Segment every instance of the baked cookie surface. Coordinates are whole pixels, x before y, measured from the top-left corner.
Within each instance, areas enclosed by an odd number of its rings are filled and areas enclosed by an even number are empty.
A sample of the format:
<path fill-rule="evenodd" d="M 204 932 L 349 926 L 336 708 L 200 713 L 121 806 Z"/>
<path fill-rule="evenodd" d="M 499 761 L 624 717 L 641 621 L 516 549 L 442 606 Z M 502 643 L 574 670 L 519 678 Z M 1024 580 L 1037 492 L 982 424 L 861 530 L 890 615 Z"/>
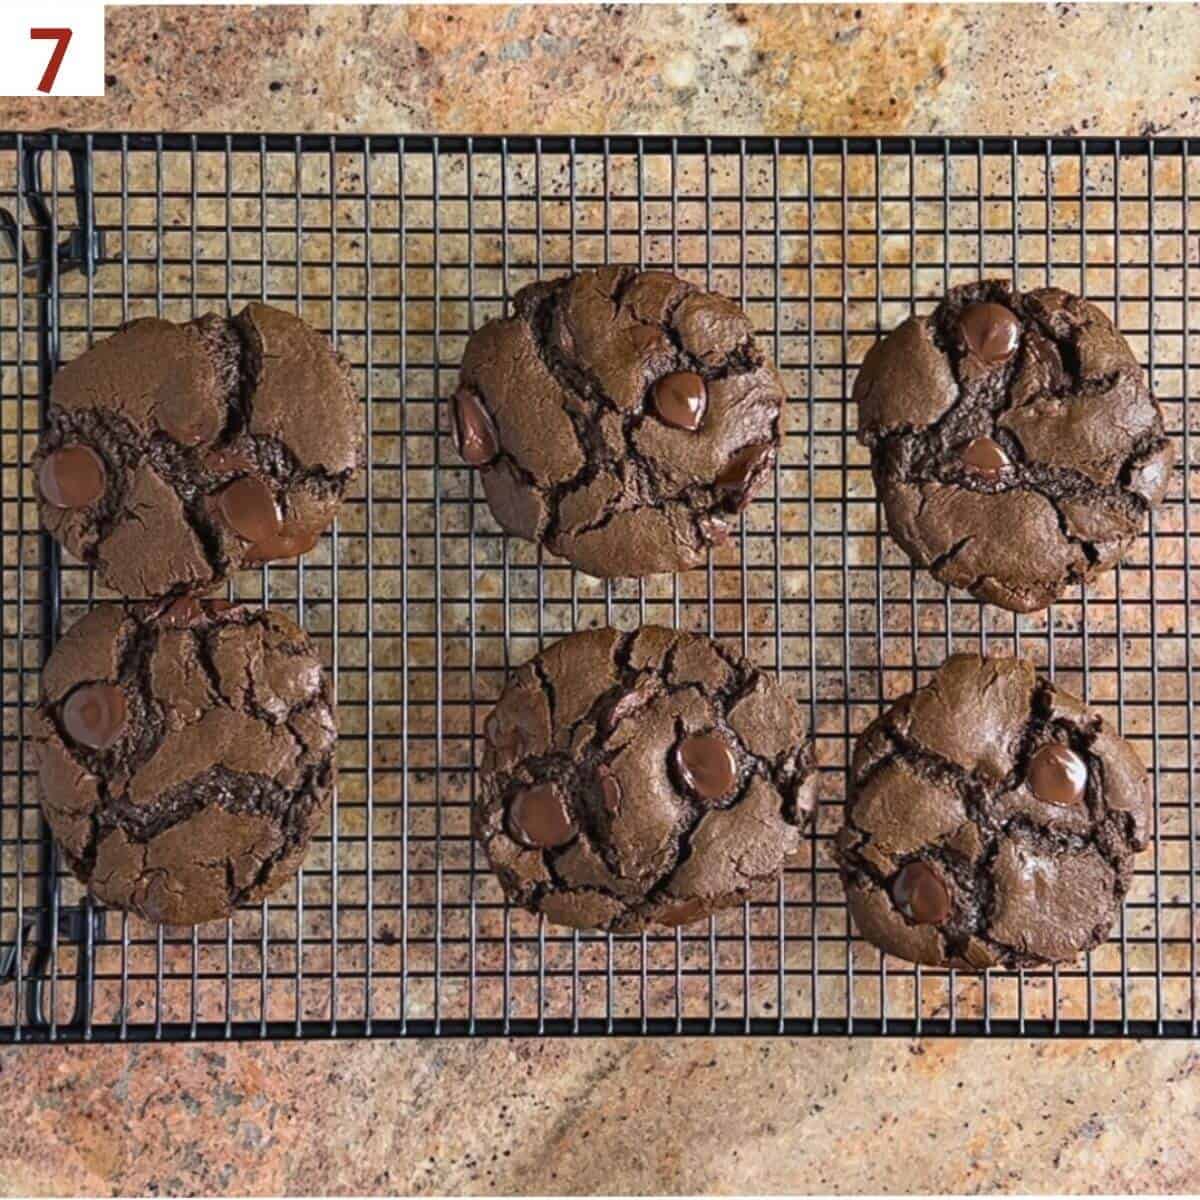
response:
<path fill-rule="evenodd" d="M 817 773 L 813 753 L 798 708 L 773 679 L 718 643 L 702 636 L 647 625 L 633 634 L 607 629 L 575 633 L 555 643 L 513 675 L 485 726 L 485 748 L 474 819 L 475 832 L 509 899 L 562 925 L 628 932 L 653 924 L 680 925 L 737 904 L 773 885 L 815 810 Z"/>
<path fill-rule="evenodd" d="M 1125 339 L 1096 306 L 1053 287 L 1020 294 L 999 281 L 984 281 L 954 288 L 930 316 L 910 318 L 870 349 L 852 391 L 859 413 L 859 439 L 870 448 L 877 492 L 886 512 L 889 532 L 906 553 L 944 584 L 965 588 L 978 598 L 1017 612 L 1045 608 L 1072 586 L 1113 568 L 1145 526 L 1148 512 L 1161 503 L 1170 479 L 1174 450 L 1165 435 L 1162 414 Z"/>
<path fill-rule="evenodd" d="M 702 291 L 666 272 L 610 266 L 528 286 L 515 295 L 513 316 L 490 321 L 470 338 L 464 354 L 459 387 L 451 403 L 452 429 L 461 458 L 479 470 L 491 510 L 504 530 L 542 544 L 594 577 L 637 576 L 690 569 L 704 561 L 710 547 L 728 539 L 732 523 L 772 472 L 779 447 L 786 398 L 781 379 L 754 339 L 749 318 L 732 300 Z"/>
<path fill-rule="evenodd" d="M 1033 966 L 1069 961 L 1107 939 L 1129 886 L 1135 853 L 1147 846 L 1152 818 L 1151 780 L 1135 749 L 1081 702 L 1038 675 L 1027 660 L 962 654 L 950 657 L 925 686 L 897 701 L 863 732 L 853 752 L 844 825 L 835 845 L 851 914 L 861 935 L 888 953 L 919 963 L 976 969 Z"/>
<path fill-rule="evenodd" d="M 53 381 L 46 427 L 33 462 L 42 523 L 75 556 L 96 568 L 101 582 L 125 596 L 153 598 L 211 591 L 238 568 L 306 553 L 333 519 L 363 456 L 362 416 L 349 369 L 325 337 L 291 314 L 253 302 L 230 320 L 210 314 L 182 326 L 152 317 L 133 321 L 60 370 Z"/>
<path fill-rule="evenodd" d="M 112 604 L 92 609 L 61 638 L 43 668 L 41 701 L 32 719 L 42 807 L 69 866 L 97 899 L 155 922 L 182 926 L 227 917 L 238 905 L 265 897 L 295 875 L 311 837 L 327 812 L 333 788 L 336 729 L 328 684 L 309 638 L 282 613 L 187 597 L 150 612 Z"/>

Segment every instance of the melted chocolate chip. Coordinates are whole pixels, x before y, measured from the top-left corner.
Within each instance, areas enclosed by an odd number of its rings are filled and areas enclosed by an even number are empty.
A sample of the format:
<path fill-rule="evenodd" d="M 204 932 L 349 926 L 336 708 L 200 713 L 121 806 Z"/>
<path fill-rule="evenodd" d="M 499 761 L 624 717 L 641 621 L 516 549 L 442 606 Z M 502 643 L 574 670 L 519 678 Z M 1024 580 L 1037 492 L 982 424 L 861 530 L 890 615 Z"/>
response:
<path fill-rule="evenodd" d="M 104 493 L 106 485 L 106 472 L 103 460 L 89 447 L 79 444 L 64 446 L 50 455 L 41 464 L 38 479 L 40 491 L 47 502 L 57 508 L 68 509 L 84 508 L 98 500 Z"/>
<path fill-rule="evenodd" d="M 1005 469 L 1011 465 L 1011 461 L 1001 446 L 990 437 L 982 436 L 974 439 L 963 448 L 960 454 L 961 461 L 971 472 L 988 481 L 993 481 L 999 478 Z"/>
<path fill-rule="evenodd" d="M 951 903 L 949 891 L 941 877 L 935 869 L 923 862 L 913 862 L 904 866 L 897 875 L 892 885 L 892 896 L 903 914 L 917 924 L 939 925 L 950 915 Z"/>
<path fill-rule="evenodd" d="M 123 691 L 112 684 L 87 684 L 77 688 L 67 697 L 62 709 L 62 724 L 65 732 L 76 744 L 96 750 L 106 749 L 118 739 L 125 724 L 127 705 Z"/>
<path fill-rule="evenodd" d="M 576 834 L 577 828 L 557 787 L 552 784 L 542 784 L 519 792 L 512 800 L 508 813 L 509 828 L 515 839 L 530 847 L 539 848 L 552 848 L 567 844 Z"/>
<path fill-rule="evenodd" d="M 968 349 L 985 364 L 999 364 L 1010 358 L 1019 346 L 1021 333 L 1020 324 L 1013 312 L 1001 304 L 989 302 L 979 302 L 968 305 L 958 318 L 961 332 Z"/>
<path fill-rule="evenodd" d="M 455 393 L 452 403 L 453 424 L 457 450 L 461 458 L 470 466 L 479 467 L 487 464 L 496 456 L 499 446 L 498 434 L 491 416 L 481 400 L 474 392 L 464 388 Z"/>
<path fill-rule="evenodd" d="M 221 514 L 229 527 L 238 535 L 254 544 L 273 537 L 279 532 L 281 520 L 279 508 L 270 487 L 261 479 L 253 476 L 246 476 L 233 482 L 220 493 L 218 503 Z"/>
<path fill-rule="evenodd" d="M 1079 755 L 1067 747 L 1058 743 L 1051 743 L 1041 748 L 1031 759 L 1027 776 L 1029 785 L 1035 796 L 1046 803 L 1064 806 L 1080 805 L 1085 795 L 1088 776 L 1087 765 Z"/>
<path fill-rule="evenodd" d="M 750 486 L 769 463 L 773 450 L 769 443 L 747 446 L 732 457 L 717 477 L 716 486 L 722 490 L 740 492 L 735 508 L 736 512 L 744 509 L 750 502 Z"/>
<path fill-rule="evenodd" d="M 246 550 L 243 560 L 245 564 L 250 564 L 296 557 L 306 553 L 315 547 L 320 537 L 319 531 L 296 530 L 285 523 L 273 534 L 258 540 Z"/>
<path fill-rule="evenodd" d="M 676 763 L 686 786 L 702 798 L 708 800 L 716 800 L 727 796 L 733 789 L 737 779 L 737 764 L 730 746 L 722 737 L 714 733 L 691 735 L 682 741 L 676 751 Z"/>
<path fill-rule="evenodd" d="M 691 431 L 699 429 L 703 421 L 707 406 L 706 386 L 702 377 L 692 372 L 675 372 L 659 379 L 654 385 L 653 392 L 654 408 L 664 424 Z"/>
<path fill-rule="evenodd" d="M 242 562 L 247 565 L 296 557 L 309 551 L 318 543 L 320 532 L 302 528 L 284 522 L 272 492 L 264 480 L 255 476 L 246 476 L 231 483 L 218 497 L 218 506 L 225 521 L 234 532 L 251 543 L 244 552 Z"/>

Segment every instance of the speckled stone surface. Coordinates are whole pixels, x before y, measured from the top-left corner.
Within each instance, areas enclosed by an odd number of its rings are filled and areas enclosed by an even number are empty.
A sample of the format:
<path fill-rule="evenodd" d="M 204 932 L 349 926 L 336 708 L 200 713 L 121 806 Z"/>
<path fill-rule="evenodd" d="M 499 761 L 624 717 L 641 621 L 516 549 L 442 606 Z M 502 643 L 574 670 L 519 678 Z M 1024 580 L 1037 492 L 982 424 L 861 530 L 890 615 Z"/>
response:
<path fill-rule="evenodd" d="M 104 99 L 12 100 L 0 104 L 3 126 L 199 130 L 342 130 L 480 132 L 931 133 L 1137 133 L 1194 131 L 1200 108 L 1192 6 L 1027 5 L 1017 17 L 1008 6 L 685 6 L 320 8 L 128 8 L 108 11 L 108 93 Z"/>
<path fill-rule="evenodd" d="M 1195 1125 L 1200 1055 L 1184 1042 L 1161 1046 L 1061 1043 L 741 1042 L 697 1040 L 684 1042 L 480 1043 L 247 1047 L 91 1048 L 4 1056 L 7 1134 L 0 1152 L 0 1185 L 7 1196 L 70 1193 L 227 1194 L 448 1194 L 1036 1192 L 1194 1191 L 1200 1148 L 1178 1132 Z"/>
<path fill-rule="evenodd" d="M 0 1150 L 0 1193 L 429 1193 L 1089 1191 L 1193 1191 L 1200 1187 L 1200 1151 L 1192 1135 L 1200 1102 L 1200 1056 L 1186 1043 L 687 1041 L 479 1042 L 3 1049 L 0 1060 L 7 1114 Z M 1200 123 L 1194 8 L 1062 5 L 1053 7 L 904 7 L 324 9 L 119 9 L 108 12 L 109 95 L 103 99 L 0 102 L 0 126 L 206 130 L 625 131 L 764 133 L 1012 132 L 1197 133 Z M 353 831 L 362 809 L 345 807 L 342 831 Z"/>

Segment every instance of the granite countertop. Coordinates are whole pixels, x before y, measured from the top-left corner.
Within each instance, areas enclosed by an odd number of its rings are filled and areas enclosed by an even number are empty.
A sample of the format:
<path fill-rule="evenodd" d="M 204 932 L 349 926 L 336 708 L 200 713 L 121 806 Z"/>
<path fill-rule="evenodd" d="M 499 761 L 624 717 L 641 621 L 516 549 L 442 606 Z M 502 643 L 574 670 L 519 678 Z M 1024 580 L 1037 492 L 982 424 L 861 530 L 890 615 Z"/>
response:
<path fill-rule="evenodd" d="M 0 1050 L 8 1113 L 0 1160 L 0 1193 L 17 1195 L 89 1192 L 216 1193 L 901 1191 L 1194 1191 L 1200 1183 L 1200 1151 L 1192 1134 L 1200 1100 L 1200 1056 L 1189 1043 L 689 1040 L 676 1041 L 460 1042 L 36 1048 Z M 1190 6 L 846 7 L 746 7 L 119 9 L 108 12 L 108 94 L 104 99 L 0 100 L 0 127 L 93 129 L 816 133 L 1200 133 L 1200 66 Z"/>
<path fill-rule="evenodd" d="M 5 127 L 106 129 L 503 132 L 904 133 L 1195 133 L 1200 114 L 1193 7 L 1161 6 L 1059 4 L 1013 8 L 993 5 L 868 6 L 430 7 L 127 8 L 108 12 L 108 93 L 103 99 L 7 100 L 2 106 Z"/>

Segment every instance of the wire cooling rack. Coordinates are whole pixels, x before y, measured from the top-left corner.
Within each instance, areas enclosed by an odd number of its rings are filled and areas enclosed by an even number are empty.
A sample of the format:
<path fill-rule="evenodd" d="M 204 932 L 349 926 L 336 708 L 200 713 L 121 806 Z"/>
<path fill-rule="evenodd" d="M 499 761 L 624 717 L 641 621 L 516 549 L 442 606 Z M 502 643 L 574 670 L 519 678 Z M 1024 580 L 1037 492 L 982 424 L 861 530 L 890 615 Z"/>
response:
<path fill-rule="evenodd" d="M 0 135 L 0 445 L 2 452 L 3 793 L 0 811 L 0 1038 L 16 1041 L 504 1034 L 972 1034 L 1195 1036 L 1198 1031 L 1194 691 L 1197 580 L 1194 376 L 1200 182 L 1196 143 L 1160 140 L 487 138 L 96 134 Z M 337 685 L 340 733 L 340 793 L 297 882 L 224 924 L 161 929 L 95 907 L 61 868 L 39 818 L 32 761 L 21 735 L 52 640 L 102 594 L 87 569 L 64 560 L 39 530 L 28 464 L 52 370 L 131 317 L 233 310 L 256 298 L 294 310 L 335 336 L 362 385 L 370 464 L 336 527 L 302 563 L 243 572 L 229 595 L 284 608 L 315 636 Z M 621 937 L 572 933 L 508 908 L 468 834 L 480 728 L 509 668 L 568 630 L 603 624 L 669 623 L 724 636 L 781 677 L 809 711 L 824 762 L 819 825 L 773 898 L 673 932 Z M 788 383 L 789 428 L 773 486 L 748 509 L 738 536 L 702 569 L 673 578 L 597 583 L 497 529 L 475 477 L 448 447 L 444 411 L 466 336 L 529 280 L 607 261 L 663 266 L 742 300 Z M 1029 656 L 1112 718 L 1155 769 L 1156 831 L 1112 940 L 1075 967 L 977 976 L 888 960 L 853 935 L 829 854 L 851 741 L 885 702 L 920 682 L 954 650 L 982 647 Z M 1147 368 L 1183 461 L 1163 510 L 1119 570 L 1043 613 L 1017 617 L 946 592 L 903 557 L 884 532 L 848 397 L 856 368 L 877 333 L 980 274 L 1080 290 L 1112 314 Z"/>

